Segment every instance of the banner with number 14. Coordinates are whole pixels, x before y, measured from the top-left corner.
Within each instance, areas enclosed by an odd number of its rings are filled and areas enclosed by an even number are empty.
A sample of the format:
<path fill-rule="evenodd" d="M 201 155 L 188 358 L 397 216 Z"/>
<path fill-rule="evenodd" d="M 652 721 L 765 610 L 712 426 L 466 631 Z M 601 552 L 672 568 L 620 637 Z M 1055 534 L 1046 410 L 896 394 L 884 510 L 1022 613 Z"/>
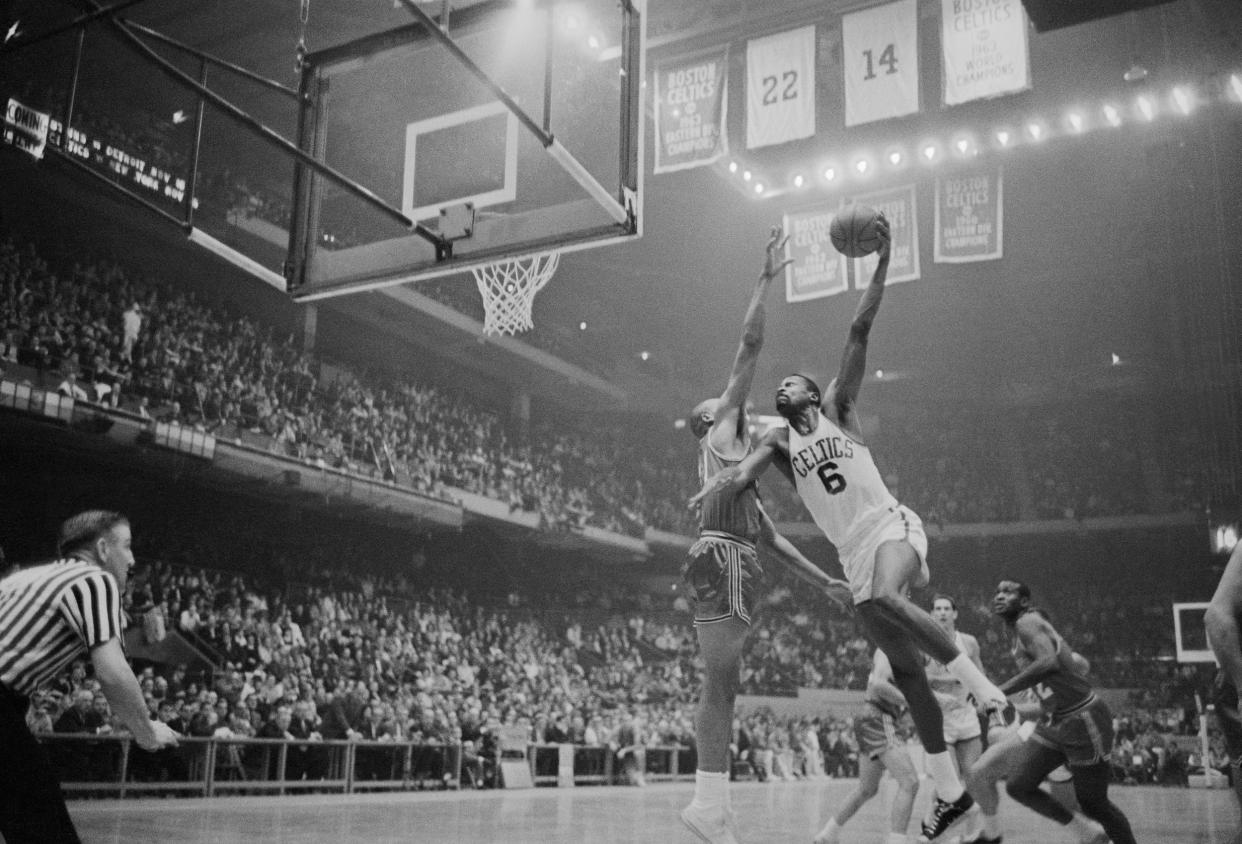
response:
<path fill-rule="evenodd" d="M 847 126 L 915 113 L 919 110 L 919 81 L 917 39 L 917 0 L 900 1 L 845 15 L 842 20 L 843 38 L 843 55 Z"/>

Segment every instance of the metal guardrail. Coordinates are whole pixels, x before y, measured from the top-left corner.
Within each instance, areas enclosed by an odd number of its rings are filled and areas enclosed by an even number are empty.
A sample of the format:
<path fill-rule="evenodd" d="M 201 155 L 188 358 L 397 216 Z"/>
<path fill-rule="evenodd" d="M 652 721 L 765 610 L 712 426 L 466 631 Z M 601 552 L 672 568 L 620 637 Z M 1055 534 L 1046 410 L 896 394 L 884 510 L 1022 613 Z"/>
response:
<path fill-rule="evenodd" d="M 178 747 L 146 753 L 128 736 L 51 733 L 36 736 L 46 747 L 65 793 L 115 794 L 120 797 L 153 792 L 205 796 L 242 793 L 291 793 L 311 790 L 350 793 L 375 790 L 413 790 L 430 786 L 460 788 L 463 746 L 384 741 L 292 741 L 281 739 L 183 737 Z"/>
<path fill-rule="evenodd" d="M 65 794 L 89 794 L 121 797 L 156 794 L 209 797 L 230 794 L 287 794 L 313 791 L 351 793 L 439 788 L 460 789 L 464 775 L 477 788 L 484 784 L 478 777 L 499 778 L 500 753 L 472 766 L 463 746 L 389 741 L 292 741 L 283 739 L 183 737 L 179 746 L 151 753 L 141 750 L 128 735 L 52 733 L 36 736 L 46 748 Z M 525 758 L 535 786 L 604 785 L 622 784 L 627 766 L 610 747 L 548 744 L 531 744 L 514 759 Z M 645 747 L 644 776 L 650 782 L 693 778 L 693 750 L 685 746 Z M 565 769 L 562 758 L 567 751 L 573 768 Z"/>

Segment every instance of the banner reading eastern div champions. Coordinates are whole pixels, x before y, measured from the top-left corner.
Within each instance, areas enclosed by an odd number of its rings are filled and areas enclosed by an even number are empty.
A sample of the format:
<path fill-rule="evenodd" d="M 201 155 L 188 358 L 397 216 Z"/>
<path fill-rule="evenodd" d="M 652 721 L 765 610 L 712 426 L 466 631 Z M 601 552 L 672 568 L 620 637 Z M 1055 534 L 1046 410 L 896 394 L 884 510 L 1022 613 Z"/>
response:
<path fill-rule="evenodd" d="M 915 185 L 901 187 L 850 197 L 853 201 L 870 206 L 884 214 L 890 225 L 892 244 L 887 283 L 912 281 L 920 278 L 919 245 Z M 878 258 L 874 253 L 855 261 L 855 287 L 862 290 L 867 286 L 878 262 Z"/>
<path fill-rule="evenodd" d="M 785 257 L 794 261 L 786 267 L 786 302 L 799 302 L 845 292 L 848 288 L 846 257 L 833 247 L 829 234 L 831 224 L 837 210 L 836 205 L 821 205 L 799 211 L 785 213 L 783 223 L 784 232 L 789 238 L 786 244 Z"/>
<path fill-rule="evenodd" d="M 971 175 L 937 179 L 935 192 L 934 261 L 942 263 L 961 263 L 1002 258 L 1003 252 L 1003 229 L 1002 172 L 998 169 Z"/>
<path fill-rule="evenodd" d="M 728 48 L 722 47 L 658 65 L 655 73 L 656 85 L 655 133 L 656 145 L 655 174 L 712 164 L 727 153 L 726 125 Z"/>

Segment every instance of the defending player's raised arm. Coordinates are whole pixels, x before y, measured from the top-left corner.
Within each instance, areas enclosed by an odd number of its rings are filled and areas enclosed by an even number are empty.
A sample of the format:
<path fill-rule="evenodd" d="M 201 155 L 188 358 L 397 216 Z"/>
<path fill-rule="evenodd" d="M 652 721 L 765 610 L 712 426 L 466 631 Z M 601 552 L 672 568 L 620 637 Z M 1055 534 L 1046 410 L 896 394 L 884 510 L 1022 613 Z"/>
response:
<path fill-rule="evenodd" d="M 727 495 L 736 495 L 749 484 L 757 480 L 769 466 L 782 454 L 782 442 L 787 442 L 787 428 L 773 428 L 766 433 L 750 454 L 737 465 L 726 469 L 707 479 L 702 488 L 688 503 L 689 509 L 697 509 L 705 497 L 714 493 L 721 493 Z"/>
<path fill-rule="evenodd" d="M 716 412 L 716 420 L 713 432 L 720 431 L 731 439 L 743 437 L 745 420 L 742 410 L 750 391 L 756 369 L 758 357 L 763 345 L 766 319 L 765 298 L 772 281 L 793 260 L 782 258 L 789 237 L 783 235 L 782 228 L 772 227 L 767 244 L 764 267 L 757 281 L 744 319 L 741 338 L 726 388 Z"/>
<path fill-rule="evenodd" d="M 838 373 L 833 386 L 823 398 L 821 405 L 825 413 L 835 420 L 842 421 L 856 400 L 866 371 L 866 360 L 869 335 L 883 296 L 891 252 L 891 245 L 889 224 L 881 213 L 876 226 L 880 242 L 878 264 L 862 297 L 850 326 L 847 342 Z"/>
<path fill-rule="evenodd" d="M 766 544 L 795 576 L 817 589 L 843 609 L 848 608 L 851 594 L 848 582 L 830 576 L 804 556 L 796 546 L 777 531 L 770 517 L 760 504 L 759 510 L 761 521 L 761 537 Z"/>
<path fill-rule="evenodd" d="M 1242 610 L 1242 543 L 1239 543 L 1234 549 L 1205 614 L 1205 624 L 1209 643 L 1222 669 L 1236 688 L 1242 688 L 1242 637 L 1239 630 L 1239 614 Z"/>
<path fill-rule="evenodd" d="M 1019 618 L 1014 626 L 1021 646 L 1031 661 L 1015 675 L 998 687 L 1006 696 L 1031 687 L 1059 671 L 1060 666 L 1057 656 L 1057 641 L 1055 631 L 1047 621 L 1036 613 L 1030 611 Z"/>

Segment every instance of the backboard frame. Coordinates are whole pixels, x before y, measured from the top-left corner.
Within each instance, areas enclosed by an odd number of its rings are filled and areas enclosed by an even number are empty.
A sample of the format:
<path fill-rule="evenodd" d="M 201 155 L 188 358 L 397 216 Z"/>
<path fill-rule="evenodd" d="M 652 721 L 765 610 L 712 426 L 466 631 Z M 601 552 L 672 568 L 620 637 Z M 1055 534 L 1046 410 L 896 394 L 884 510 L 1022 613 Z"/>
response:
<path fill-rule="evenodd" d="M 540 127 L 496 86 L 497 101 L 542 144 L 547 154 L 586 189 L 587 198 L 531 213 L 479 217 L 472 238 L 449 242 L 411 236 L 385 241 L 372 254 L 339 255 L 320 249 L 315 241 L 324 179 L 301 161 L 295 167 L 293 208 L 285 273 L 288 293 L 297 301 L 305 302 L 464 272 L 503 259 L 524 257 L 553 249 L 565 252 L 598 247 L 641 236 L 644 126 L 643 83 L 645 76 L 645 0 L 620 0 L 622 23 L 618 180 L 617 196 L 597 183 L 554 136 L 555 125 Z M 512 0 L 485 0 L 453 11 L 451 32 L 438 31 L 422 12 L 405 3 L 420 21 L 307 55 L 301 72 L 298 142 L 302 151 L 318 162 L 324 162 L 330 79 L 396 51 L 416 49 L 438 40 L 453 52 L 452 35 L 484 26 L 513 7 Z M 602 207 L 608 219 L 575 229 L 588 212 L 598 217 Z M 551 14 L 556 0 L 541 0 L 535 5 Z"/>
<path fill-rule="evenodd" d="M 1176 658 L 1179 663 L 1216 663 L 1215 655 L 1211 649 L 1191 649 L 1183 647 L 1183 632 L 1181 620 L 1182 611 L 1205 612 L 1209 606 L 1209 602 L 1174 602 L 1172 606 L 1174 623 Z"/>

